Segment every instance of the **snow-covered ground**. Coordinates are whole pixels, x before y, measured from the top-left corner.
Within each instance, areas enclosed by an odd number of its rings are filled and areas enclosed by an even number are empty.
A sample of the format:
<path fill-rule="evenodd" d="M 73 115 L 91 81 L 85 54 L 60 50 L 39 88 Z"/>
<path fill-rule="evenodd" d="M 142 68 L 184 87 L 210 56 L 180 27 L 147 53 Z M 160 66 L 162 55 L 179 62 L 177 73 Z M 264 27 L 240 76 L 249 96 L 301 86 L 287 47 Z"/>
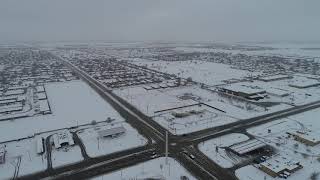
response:
<path fill-rule="evenodd" d="M 144 113 L 151 117 L 161 125 L 166 128 L 171 132 L 177 134 L 181 134 L 193 132 L 212 127 L 214 127 L 234 122 L 240 119 L 244 119 L 277 111 L 292 107 L 292 106 L 285 104 L 281 104 L 266 108 L 254 104 L 249 102 L 230 97 L 222 96 L 216 92 L 211 91 L 195 86 L 187 86 L 153 90 L 147 90 L 142 87 L 144 86 L 135 86 L 133 87 L 127 87 L 114 90 L 115 93 Z M 200 102 L 224 111 L 222 112 L 204 105 L 201 109 L 199 107 L 191 106 L 192 109 L 205 110 L 205 113 L 192 116 L 185 118 L 173 118 L 171 114 L 176 110 L 168 110 L 168 109 L 198 104 Z M 181 98 L 185 96 L 190 96 L 190 98 Z M 182 109 L 190 110 L 190 108 L 179 108 Z"/>
<path fill-rule="evenodd" d="M 290 138 L 286 132 L 299 131 L 303 132 L 308 131 L 319 133 L 320 128 L 320 124 L 317 117 L 320 117 L 320 108 L 314 110 L 306 112 L 268 123 L 252 128 L 248 129 L 248 132 L 253 135 L 258 139 L 263 141 L 276 149 L 276 151 L 279 155 L 291 157 L 293 159 L 300 162 L 303 168 L 292 174 L 288 179 L 294 180 L 309 179 L 312 173 L 320 173 L 320 153 L 319 144 L 315 146 L 308 146 L 295 140 L 291 136 Z M 237 177 L 242 180 L 248 180 L 252 179 L 257 180 L 263 180 L 282 179 L 280 178 L 274 178 L 261 171 L 255 167 L 251 165 L 238 169 L 236 172 Z M 272 130 L 269 134 L 268 129 Z"/>
<path fill-rule="evenodd" d="M 202 152 L 213 161 L 220 165 L 220 166 L 225 168 L 229 168 L 240 162 L 241 162 L 241 157 L 237 158 L 236 155 L 232 154 L 228 154 L 224 147 L 228 147 L 234 144 L 239 143 L 245 141 L 249 139 L 246 135 L 237 133 L 232 133 L 234 134 L 230 134 L 222 136 L 218 138 L 212 139 L 199 144 L 199 150 Z"/>
<path fill-rule="evenodd" d="M 229 116 L 224 113 L 205 105 L 195 105 L 187 107 L 156 113 L 153 119 L 161 125 L 166 128 L 171 132 L 178 135 L 183 134 L 189 133 L 217 126 L 227 124 L 238 120 Z M 176 118 L 173 113 L 189 113 L 190 115 L 183 117 Z"/>
<path fill-rule="evenodd" d="M 118 121 L 122 121 L 123 119 L 120 115 L 91 88 L 81 81 L 71 81 L 73 82 L 57 83 L 51 83 L 46 85 L 46 90 L 52 113 L 53 114 L 18 119 L 11 121 L 0 121 L 0 142 L 31 136 L 36 133 L 75 126 L 90 123 L 94 120 L 98 122 L 106 120 L 109 117 L 116 119 Z"/>
<path fill-rule="evenodd" d="M 45 154 L 41 155 L 37 154 L 36 147 L 36 138 L 39 138 L 37 137 L 33 138 L 31 138 L 18 141 L 10 142 L 5 144 L 5 148 L 7 152 L 6 155 L 6 163 L 4 164 L 0 164 L 0 179 L 12 179 L 16 170 L 16 175 L 20 176 L 45 170 L 47 167 L 47 160 Z M 0 146 L 2 145 L 4 144 L 0 144 Z"/>
<path fill-rule="evenodd" d="M 82 141 L 86 148 L 86 152 L 90 157 L 94 157 L 104 155 L 123 150 L 136 147 L 145 145 L 148 141 L 142 136 L 133 128 L 128 124 L 124 122 L 120 122 L 122 123 L 116 123 L 112 125 L 106 125 L 96 126 L 92 128 L 84 129 L 76 132 Z M 108 129 L 116 127 L 118 127 L 121 126 L 125 128 L 126 132 L 123 134 L 113 138 L 97 138 L 99 137 L 97 131 Z"/>
<path fill-rule="evenodd" d="M 251 45 L 263 47 L 270 47 L 275 49 L 254 50 L 250 49 L 250 50 L 241 49 L 243 50 L 235 49 L 231 50 L 218 48 L 214 48 L 184 47 L 178 47 L 174 49 L 178 51 L 191 52 L 222 52 L 236 54 L 242 53 L 240 54 L 255 55 L 274 55 L 285 56 L 306 57 L 311 57 L 318 58 L 320 61 L 320 44 L 318 43 L 248 43 L 248 45 Z"/>
<path fill-rule="evenodd" d="M 234 78 L 238 79 L 242 79 L 242 78 L 260 74 L 259 72 L 253 72 L 253 73 L 246 71 L 232 68 L 228 65 L 217 63 L 201 61 L 197 60 L 179 61 L 170 62 L 166 61 L 152 61 L 141 59 L 133 59 L 131 62 L 137 65 L 146 66 L 151 69 L 157 70 L 163 72 L 177 75 L 177 76 L 185 78 L 192 77 L 193 81 L 204 83 L 210 85 L 225 84 L 221 81 L 228 80 Z"/>
<path fill-rule="evenodd" d="M 59 149 L 57 149 L 53 148 L 51 155 L 52 167 L 55 168 L 61 166 L 63 166 L 79 162 L 83 160 L 80 147 L 76 145 L 73 146 L 63 147 Z"/>
<path fill-rule="evenodd" d="M 182 176 L 186 176 L 189 180 L 195 180 L 196 178 L 194 177 L 178 163 L 178 162 L 171 158 L 168 158 L 168 164 L 165 163 L 165 159 L 166 158 L 162 157 L 160 158 L 154 159 L 137 165 L 104 175 L 93 178 L 92 180 L 121 180 L 128 179 L 126 180 L 133 179 L 152 179 L 152 178 L 156 179 L 179 180 Z"/>

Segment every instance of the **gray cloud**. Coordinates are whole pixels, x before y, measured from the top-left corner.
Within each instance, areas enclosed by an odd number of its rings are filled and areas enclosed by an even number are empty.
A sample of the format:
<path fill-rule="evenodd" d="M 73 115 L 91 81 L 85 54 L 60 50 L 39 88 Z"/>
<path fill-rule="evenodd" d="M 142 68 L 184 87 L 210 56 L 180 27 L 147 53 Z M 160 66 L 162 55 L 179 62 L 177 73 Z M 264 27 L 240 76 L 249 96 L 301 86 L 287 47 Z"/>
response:
<path fill-rule="evenodd" d="M 175 41 L 256 41 L 289 40 L 320 40 L 320 10 L 320 0 L 268 0 L 264 1 L 254 0 L 150 0 L 27 0 L 1 0 L 0 5 L 0 40 L 5 41 L 33 41 L 87 40 L 132 41 L 168 40 Z"/>

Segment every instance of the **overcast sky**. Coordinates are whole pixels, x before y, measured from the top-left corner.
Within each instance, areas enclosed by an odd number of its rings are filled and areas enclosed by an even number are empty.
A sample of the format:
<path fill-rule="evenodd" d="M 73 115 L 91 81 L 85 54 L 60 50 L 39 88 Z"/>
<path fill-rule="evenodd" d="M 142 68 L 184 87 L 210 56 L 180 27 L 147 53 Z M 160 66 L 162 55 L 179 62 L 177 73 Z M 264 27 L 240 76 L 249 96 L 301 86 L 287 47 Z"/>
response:
<path fill-rule="evenodd" d="M 320 0 L 85 0 L 0 0 L 0 41 L 47 41 L 78 40 L 83 41 L 92 40 L 115 41 L 152 41 L 156 40 L 169 41 L 269 41 L 278 40 L 301 41 L 320 40 Z"/>

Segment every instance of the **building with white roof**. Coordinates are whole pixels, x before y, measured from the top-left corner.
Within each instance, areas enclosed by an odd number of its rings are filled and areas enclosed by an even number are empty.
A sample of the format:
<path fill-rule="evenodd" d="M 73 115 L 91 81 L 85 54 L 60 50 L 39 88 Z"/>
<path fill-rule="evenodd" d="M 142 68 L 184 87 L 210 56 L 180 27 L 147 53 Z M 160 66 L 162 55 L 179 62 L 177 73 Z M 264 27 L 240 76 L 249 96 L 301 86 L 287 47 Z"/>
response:
<path fill-rule="evenodd" d="M 98 131 L 98 135 L 100 138 L 107 137 L 112 137 L 117 136 L 126 132 L 126 129 L 124 127 L 120 126 L 121 127 L 116 127 L 108 129 Z"/>
<path fill-rule="evenodd" d="M 259 80 L 266 82 L 281 80 L 286 79 L 292 78 L 291 77 L 287 75 L 283 75 L 279 74 L 280 75 L 276 75 L 270 76 L 260 77 Z"/>
<path fill-rule="evenodd" d="M 265 143 L 256 139 L 249 139 L 251 140 L 241 142 L 233 145 L 229 146 L 229 149 L 233 152 L 239 155 L 243 155 L 257 150 L 263 148 L 267 146 Z"/>
<path fill-rule="evenodd" d="M 257 86 L 251 85 L 247 83 L 233 83 L 235 84 L 230 84 L 226 86 L 222 87 L 219 88 L 219 91 L 224 93 L 242 97 L 249 99 L 256 100 L 263 99 L 267 91 Z"/>
<path fill-rule="evenodd" d="M 74 141 L 72 135 L 68 130 L 64 130 L 64 131 L 57 133 L 53 135 L 53 139 L 54 145 L 56 149 L 61 148 L 61 147 L 69 145 L 69 146 L 74 145 Z"/>
<path fill-rule="evenodd" d="M 300 163 L 300 162 L 294 160 L 289 157 L 285 156 L 278 156 L 280 155 L 272 157 L 271 158 L 259 164 L 261 170 L 273 177 L 276 177 L 283 173 L 289 174 L 295 172 L 303 167 Z"/>
<path fill-rule="evenodd" d="M 268 94 L 272 96 L 280 97 L 284 97 L 289 95 L 289 92 L 288 91 L 276 88 L 269 88 L 266 90 L 267 94 Z"/>
<path fill-rule="evenodd" d="M 320 85 L 320 82 L 318 80 L 305 78 L 296 78 L 296 79 L 291 81 L 289 84 L 289 86 L 302 89 L 302 88 L 306 88 L 318 86 Z"/>
<path fill-rule="evenodd" d="M 320 144 L 320 133 L 312 132 L 304 132 L 298 131 L 294 131 L 292 132 L 287 132 L 287 134 L 289 134 L 293 136 L 295 140 L 310 146 L 314 146 Z"/>

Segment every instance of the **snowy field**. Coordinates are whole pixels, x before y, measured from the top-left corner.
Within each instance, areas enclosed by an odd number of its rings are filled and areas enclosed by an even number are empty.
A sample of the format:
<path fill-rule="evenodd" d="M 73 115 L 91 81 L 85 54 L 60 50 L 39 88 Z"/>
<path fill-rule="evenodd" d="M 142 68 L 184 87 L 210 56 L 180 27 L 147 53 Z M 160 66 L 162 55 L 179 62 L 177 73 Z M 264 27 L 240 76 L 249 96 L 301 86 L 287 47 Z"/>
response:
<path fill-rule="evenodd" d="M 0 142 L 31 136 L 36 133 L 75 126 L 90 123 L 94 120 L 98 122 L 106 120 L 109 117 L 119 120 L 123 120 L 121 116 L 91 88 L 81 81 L 71 81 L 73 82 L 57 83 L 50 83 L 45 86 L 52 113 L 49 115 L 35 116 L 12 121 L 0 121 Z M 15 132 L 17 133 L 10 133 Z"/>
<path fill-rule="evenodd" d="M 197 60 L 179 61 L 172 62 L 164 61 L 150 61 L 142 59 L 133 59 L 131 62 L 137 65 L 143 66 L 147 66 L 148 68 L 152 69 L 171 74 L 174 74 L 180 77 L 185 78 L 192 77 L 193 81 L 204 83 L 209 85 L 213 85 L 224 84 L 223 80 L 228 80 L 234 78 L 239 79 L 260 74 L 261 73 L 255 72 L 252 73 L 247 71 L 235 69 L 232 68 L 228 65 L 217 63 L 201 61 Z"/>
<path fill-rule="evenodd" d="M 137 147 L 145 145 L 148 141 L 142 136 L 133 128 L 128 124 L 124 122 L 120 122 L 122 123 L 118 123 L 111 125 L 106 125 L 96 126 L 92 128 L 85 129 L 77 131 L 77 133 L 84 145 L 85 145 L 87 154 L 91 157 L 95 157 L 108 154 L 119 151 Z M 97 131 L 108 129 L 116 127 L 118 127 L 121 126 L 125 128 L 126 132 L 123 134 L 113 138 L 97 138 L 99 137 Z"/>
<path fill-rule="evenodd" d="M 224 136 L 214 139 L 209 140 L 199 144 L 199 150 L 212 160 L 222 167 L 227 168 L 229 168 L 235 165 L 240 162 L 241 162 L 241 158 L 237 156 L 234 154 L 229 154 L 229 151 L 224 150 L 224 147 L 228 147 L 234 144 L 239 143 L 245 141 L 249 139 L 246 135 L 237 133 L 233 133 L 233 134 L 224 135 Z"/>
<path fill-rule="evenodd" d="M 118 95 L 147 115 L 152 117 L 161 125 L 166 128 L 171 132 L 177 134 L 182 134 L 197 131 L 208 128 L 222 125 L 234 122 L 240 119 L 244 119 L 277 111 L 292 107 L 292 106 L 285 104 L 281 104 L 266 108 L 251 103 L 246 101 L 240 101 L 239 99 L 222 96 L 218 93 L 203 89 L 197 86 L 189 86 L 152 90 L 147 90 L 142 87 L 144 86 L 137 86 L 133 87 L 121 88 L 113 91 Z M 174 108 L 186 106 L 194 105 L 190 107 L 205 111 L 206 113 L 192 116 L 185 118 L 173 118 L 172 113 L 178 110 L 169 110 L 170 108 Z M 224 111 L 222 112 L 212 108 L 201 108 L 194 106 L 200 102 Z M 193 110 L 189 108 L 181 108 L 177 111 L 188 110 Z M 188 97 L 183 99 L 182 97 Z"/>
<path fill-rule="evenodd" d="M 119 96 L 123 98 L 128 102 L 133 105 L 137 108 L 139 109 L 145 114 L 149 116 L 154 116 L 155 111 L 161 111 L 161 110 L 190 105 L 197 104 L 197 102 L 192 100 L 187 100 L 181 101 L 177 99 L 177 97 L 163 93 L 159 90 L 146 90 L 141 86 L 137 86 L 133 87 L 121 88 L 113 91 Z"/>
<path fill-rule="evenodd" d="M 178 51 L 191 52 L 222 52 L 236 54 L 242 53 L 240 54 L 255 55 L 265 55 L 269 56 L 273 55 L 284 56 L 305 57 L 311 57 L 318 58 L 320 61 L 320 44 L 318 43 L 310 43 L 312 44 L 304 43 L 254 43 L 250 43 L 246 45 L 251 45 L 263 47 L 270 47 L 275 49 L 269 50 L 270 49 L 260 50 L 240 50 L 238 49 L 230 50 L 218 48 L 214 49 L 215 48 L 208 48 L 186 47 L 178 47 L 174 49 Z"/>
<path fill-rule="evenodd" d="M 222 96 L 216 92 L 209 91 L 196 86 L 189 86 L 152 90 L 147 90 L 142 87 L 144 86 L 135 86 L 133 87 L 127 87 L 114 90 L 116 94 L 123 98 L 145 114 L 151 117 L 161 125 L 166 128 L 171 132 L 177 134 L 181 134 L 193 132 L 212 127 L 214 127 L 234 122 L 240 119 L 244 119 L 277 111 L 292 107 L 291 105 L 281 104 L 266 108 L 254 104 L 249 102 L 230 97 Z M 205 113 L 184 118 L 174 118 L 171 114 L 176 110 L 170 110 L 168 109 L 186 106 L 197 107 L 193 110 L 204 110 Z M 199 103 L 203 103 L 226 112 L 219 111 L 213 108 L 206 107 L 201 109 L 201 108 L 194 106 Z M 193 109 L 187 108 L 185 111 Z M 182 110 L 186 108 L 179 108 Z"/>
<path fill-rule="evenodd" d="M 53 148 L 51 155 L 52 167 L 54 168 L 62 166 L 64 166 L 79 162 L 83 160 L 80 147 L 76 145 L 72 146 L 64 147 L 63 148 L 57 149 Z"/>
<path fill-rule="evenodd" d="M 177 180 L 181 179 L 182 176 L 186 176 L 189 180 L 193 180 L 197 179 L 195 178 L 176 161 L 172 158 L 168 158 L 168 164 L 165 163 L 165 159 L 166 158 L 162 157 L 160 158 L 154 159 L 137 165 L 108 174 L 101 176 L 96 177 L 91 180 L 122 180 L 127 179 L 125 180 L 136 179 L 158 179 Z"/>
<path fill-rule="evenodd" d="M 36 139 L 34 138 L 30 138 L 24 140 L 11 142 L 6 144 L 5 143 L 7 152 L 6 155 L 6 163 L 4 164 L 0 164 L 0 179 L 9 179 L 13 178 L 15 173 L 17 174 L 15 175 L 21 176 L 45 170 L 47 167 L 47 160 L 45 154 L 44 155 L 40 155 L 36 153 Z M 1 143 L 0 146 L 2 145 Z"/>
<path fill-rule="evenodd" d="M 314 146 L 308 146 L 295 140 L 291 136 L 290 138 L 286 132 L 299 131 L 305 132 L 310 131 L 317 133 L 319 133 L 320 129 L 320 124 L 317 117 L 320 117 L 320 109 L 316 109 L 311 111 L 306 112 L 286 118 L 268 123 L 252 128 L 248 129 L 248 132 L 253 135 L 258 139 L 263 141 L 268 144 L 274 147 L 279 155 L 286 156 L 290 157 L 299 162 L 304 167 L 293 174 L 287 179 L 298 180 L 310 179 L 311 173 L 320 173 L 320 153 L 319 144 Z M 241 180 L 248 180 L 252 179 L 263 180 L 282 179 L 280 178 L 274 178 L 266 174 L 255 167 L 251 165 L 238 169 L 236 172 L 237 177 Z M 268 133 L 268 129 L 272 130 Z"/>

